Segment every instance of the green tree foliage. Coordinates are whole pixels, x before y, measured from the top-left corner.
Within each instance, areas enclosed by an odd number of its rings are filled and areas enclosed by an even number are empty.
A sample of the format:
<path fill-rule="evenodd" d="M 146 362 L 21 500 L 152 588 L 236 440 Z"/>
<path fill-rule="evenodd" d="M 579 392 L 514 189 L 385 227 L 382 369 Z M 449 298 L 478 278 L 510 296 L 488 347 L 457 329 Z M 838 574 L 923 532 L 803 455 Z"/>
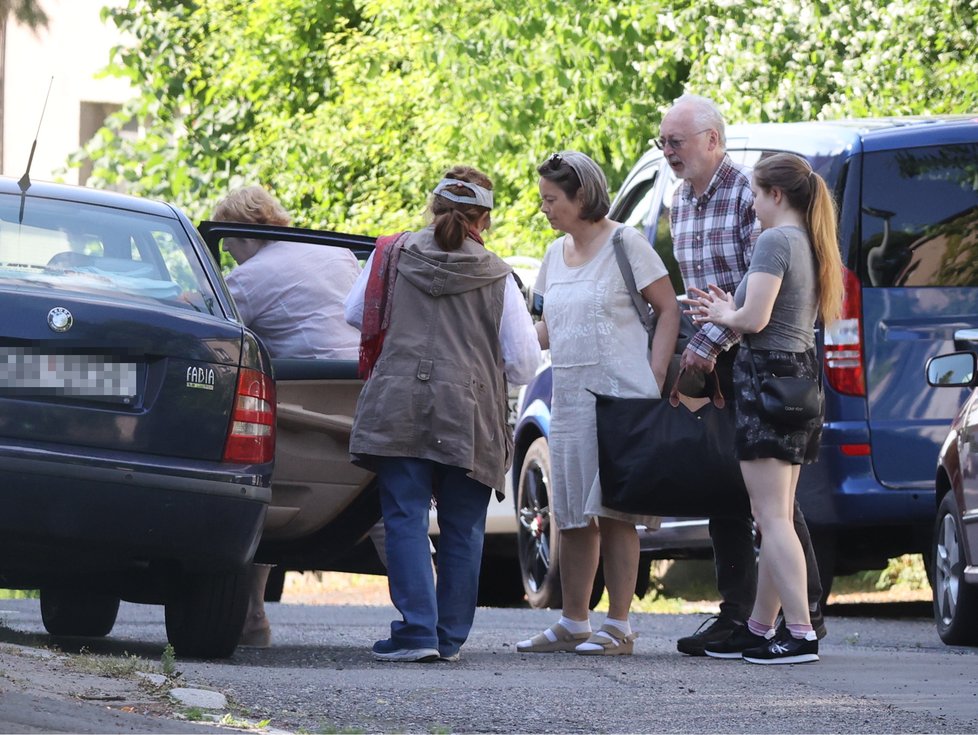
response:
<path fill-rule="evenodd" d="M 539 254 L 553 234 L 537 211 L 535 164 L 552 151 L 569 148 L 586 151 L 602 165 L 614 190 L 655 133 L 662 113 L 684 89 L 714 97 L 732 121 L 773 121 L 899 114 L 937 114 L 978 110 L 978 0 L 784 0 L 780 3 L 728 0 L 691 4 L 677 0 L 359 0 L 250 0 L 130 0 L 128 7 L 105 13 L 136 41 L 118 52 L 114 71 L 128 76 L 140 94 L 85 150 L 95 167 L 92 183 L 171 200 L 203 219 L 228 188 L 258 181 L 272 187 L 300 224 L 374 234 L 419 225 L 426 197 L 442 169 L 457 162 L 478 166 L 494 177 L 497 205 L 490 244 L 500 253 Z M 140 122 L 140 136 L 129 140 L 120 131 L 129 118 Z"/>

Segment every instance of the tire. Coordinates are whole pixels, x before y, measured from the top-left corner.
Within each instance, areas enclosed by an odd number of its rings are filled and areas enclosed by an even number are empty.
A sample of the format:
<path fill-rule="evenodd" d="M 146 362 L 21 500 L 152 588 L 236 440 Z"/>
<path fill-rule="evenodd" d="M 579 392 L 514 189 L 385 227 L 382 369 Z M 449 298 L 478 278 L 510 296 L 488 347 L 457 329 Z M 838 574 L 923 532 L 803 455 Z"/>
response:
<path fill-rule="evenodd" d="M 48 633 L 55 636 L 105 637 L 110 633 L 116 620 L 121 599 L 110 595 L 79 590 L 71 590 L 43 588 L 40 591 L 40 606 L 43 624 Z"/>
<path fill-rule="evenodd" d="M 962 575 L 966 563 L 960 516 L 953 492 L 947 492 L 939 505 L 933 536 L 934 582 L 934 616 L 938 634 L 946 645 L 978 646 L 978 626 L 974 625 L 978 617 L 978 586 L 968 584 Z"/>
<path fill-rule="evenodd" d="M 235 572 L 216 574 L 187 573 L 174 579 L 165 606 L 165 623 L 168 640 L 177 655 L 183 658 L 227 658 L 234 652 L 243 628 L 247 611 L 250 575 L 247 568 Z"/>
<path fill-rule="evenodd" d="M 559 571 L 559 531 L 553 521 L 550 509 L 550 456 L 546 438 L 540 437 L 531 444 L 524 458 L 519 477 L 516 512 L 518 521 L 518 555 L 524 589 L 528 603 L 534 608 L 560 608 L 562 604 Z"/>

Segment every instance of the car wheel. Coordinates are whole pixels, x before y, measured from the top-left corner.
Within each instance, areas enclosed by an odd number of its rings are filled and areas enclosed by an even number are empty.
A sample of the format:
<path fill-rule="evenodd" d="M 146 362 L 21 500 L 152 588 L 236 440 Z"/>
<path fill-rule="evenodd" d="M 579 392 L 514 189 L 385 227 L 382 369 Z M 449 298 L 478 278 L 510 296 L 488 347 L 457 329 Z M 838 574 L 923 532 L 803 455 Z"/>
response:
<path fill-rule="evenodd" d="M 116 620 L 121 599 L 114 596 L 81 590 L 73 590 L 42 588 L 40 592 L 40 608 L 44 627 L 51 635 L 64 636 L 103 637 L 110 633 Z"/>
<path fill-rule="evenodd" d="M 227 658 L 234 652 L 243 628 L 247 611 L 250 574 L 247 568 L 235 572 L 216 574 L 190 573 L 176 577 L 165 604 L 165 621 L 167 637 L 177 655 L 186 658 Z"/>
<path fill-rule="evenodd" d="M 934 561 L 934 614 L 938 634 L 944 643 L 950 645 L 978 645 L 978 628 L 974 625 L 978 616 L 978 586 L 968 584 L 963 577 L 965 559 L 958 508 L 953 492 L 948 492 L 943 498 L 939 506 L 935 526 L 933 547 Z"/>
<path fill-rule="evenodd" d="M 551 513 L 550 478 L 550 458 L 547 440 L 542 437 L 535 440 L 527 450 L 520 472 L 517 499 L 518 533 L 518 552 L 524 588 L 528 603 L 534 608 L 561 608 L 562 602 L 559 573 L 559 531 L 553 521 Z"/>

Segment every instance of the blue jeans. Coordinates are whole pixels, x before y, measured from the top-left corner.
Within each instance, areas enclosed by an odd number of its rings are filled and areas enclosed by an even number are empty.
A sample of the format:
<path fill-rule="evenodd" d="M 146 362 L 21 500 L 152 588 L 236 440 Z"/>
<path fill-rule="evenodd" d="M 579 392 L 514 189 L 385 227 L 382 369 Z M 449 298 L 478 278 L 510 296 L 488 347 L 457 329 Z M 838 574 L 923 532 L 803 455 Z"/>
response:
<path fill-rule="evenodd" d="M 392 601 L 403 619 L 391 623 L 391 641 L 395 648 L 437 648 L 441 656 L 454 655 L 466 640 L 471 629 L 476 606 L 487 508 L 491 492 L 490 488 L 468 477 L 465 470 L 422 459 L 378 457 L 376 467 L 385 529 L 389 587 Z M 428 532 L 430 500 L 436 491 L 440 533 L 437 557 L 437 589 L 432 571 Z"/>

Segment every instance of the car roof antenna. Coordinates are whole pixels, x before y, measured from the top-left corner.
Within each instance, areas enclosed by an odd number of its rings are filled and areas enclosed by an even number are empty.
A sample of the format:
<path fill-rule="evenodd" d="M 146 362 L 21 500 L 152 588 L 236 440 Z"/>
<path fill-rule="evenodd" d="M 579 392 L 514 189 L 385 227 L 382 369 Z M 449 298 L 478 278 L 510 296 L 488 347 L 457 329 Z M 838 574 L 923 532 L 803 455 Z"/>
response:
<path fill-rule="evenodd" d="M 26 192 L 31 184 L 29 175 L 34 155 L 41 126 L 46 109 L 53 81 L 52 75 L 49 85 L 42 110 L 34 140 L 31 149 L 26 169 L 23 175 L 18 182 L 18 184 L 22 192 Z"/>

